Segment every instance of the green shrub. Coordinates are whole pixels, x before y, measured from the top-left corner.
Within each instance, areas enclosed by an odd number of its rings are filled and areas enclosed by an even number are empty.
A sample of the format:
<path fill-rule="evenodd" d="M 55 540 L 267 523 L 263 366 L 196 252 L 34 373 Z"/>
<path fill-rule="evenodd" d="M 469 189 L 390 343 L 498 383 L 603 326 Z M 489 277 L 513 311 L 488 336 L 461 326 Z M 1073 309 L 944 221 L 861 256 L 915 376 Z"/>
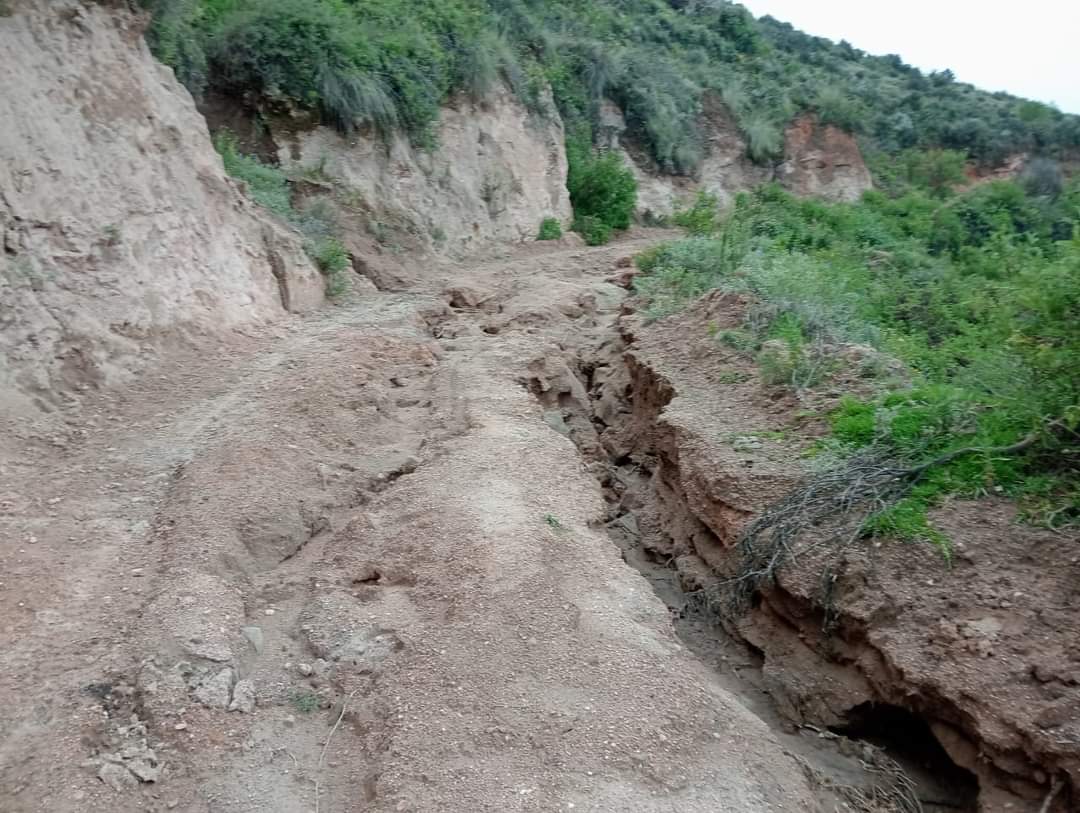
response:
<path fill-rule="evenodd" d="M 708 235 L 714 232 L 717 228 L 718 208 L 718 201 L 717 197 L 704 191 L 700 191 L 691 207 L 687 209 L 677 211 L 672 218 L 676 224 L 687 230 L 690 234 L 699 236 Z"/>
<path fill-rule="evenodd" d="M 910 184 L 926 190 L 939 197 L 945 196 L 956 186 L 965 181 L 966 156 L 962 151 L 943 149 L 920 150 L 910 149 L 903 152 L 896 161 L 903 169 L 903 177 Z"/>
<path fill-rule="evenodd" d="M 930 465 L 907 498 L 869 521 L 865 530 L 942 541 L 926 520 L 926 512 L 949 494 L 976 496 L 999 492 L 1018 498 L 1030 518 L 1057 527 L 1080 522 L 1080 479 L 1070 447 L 1080 426 L 1080 237 L 1056 240 L 1056 224 L 1075 217 L 1068 186 L 1055 201 L 1043 195 L 1029 196 L 1016 184 L 995 181 L 956 195 L 944 184 L 926 183 L 925 191 L 911 187 L 898 197 L 870 193 L 857 205 L 800 200 L 773 186 L 739 196 L 714 237 L 691 237 L 656 247 L 636 259 L 643 273 L 634 281 L 651 317 L 671 313 L 712 288 L 750 293 L 756 298 L 732 347 L 756 355 L 766 383 L 806 387 L 827 375 L 833 362 L 823 351 L 841 341 L 867 344 L 906 363 L 915 388 L 884 379 L 878 397 L 845 398 L 830 419 L 834 433 L 825 448 L 833 458 L 867 446 L 905 466 Z M 1000 453 L 1030 436 L 1038 441 L 1009 453 Z M 940 155 L 910 165 L 933 166 Z"/>
<path fill-rule="evenodd" d="M 202 9 L 202 0 L 141 0 L 140 4 L 151 13 L 151 23 L 145 34 L 148 45 L 159 60 L 172 67 L 177 77 L 192 93 L 196 98 L 200 97 L 208 82 L 208 67 L 204 38 L 197 25 Z"/>
<path fill-rule="evenodd" d="M 621 230 L 629 227 L 636 202 L 637 184 L 632 171 L 624 165 L 620 156 L 612 151 L 594 154 L 586 144 L 570 142 L 568 146 L 569 167 L 567 184 L 577 223 L 588 226 L 593 233 L 598 234 L 595 222 L 604 224 L 609 231 L 615 229 Z M 608 238 L 605 233 L 603 243 Z"/>
<path fill-rule="evenodd" d="M 330 237 L 320 239 L 307 244 L 306 249 L 316 265 L 326 278 L 326 295 L 330 298 L 336 298 L 344 294 L 348 289 L 348 270 L 351 266 L 350 256 L 342 243 L 336 238 Z"/>
<path fill-rule="evenodd" d="M 840 405 L 830 416 L 833 436 L 845 443 L 855 447 L 866 446 L 872 443 L 876 437 L 875 406 L 846 395 L 841 401 Z"/>
<path fill-rule="evenodd" d="M 538 234 L 537 239 L 541 241 L 557 240 L 562 237 L 562 228 L 560 222 L 555 218 L 544 218 L 541 223 Z"/>
<path fill-rule="evenodd" d="M 344 6 L 301 0 L 266 0 L 228 13 L 209 42 L 209 56 L 214 75 L 213 82 L 219 89 L 239 95 L 252 92 L 272 101 L 291 103 L 317 108 L 327 120 L 345 132 L 365 123 L 387 132 L 398 124 L 397 108 L 382 80 L 360 68 L 373 62 L 357 20 Z"/>
<path fill-rule="evenodd" d="M 833 85 L 826 85 L 819 90 L 812 103 L 819 116 L 821 123 L 835 126 L 850 132 L 854 132 L 860 128 L 862 120 L 862 112 L 855 100 L 839 88 Z"/>
<path fill-rule="evenodd" d="M 721 100 L 733 116 L 738 120 L 744 115 L 749 104 L 749 97 L 742 82 L 733 78 L 723 83 L 720 90 Z"/>
<path fill-rule="evenodd" d="M 604 245 L 610 240 L 613 228 L 599 218 L 588 215 L 584 215 L 575 219 L 573 229 L 581 235 L 587 245 L 592 246 Z"/>
<path fill-rule="evenodd" d="M 796 355 L 800 350 L 794 350 L 782 344 L 772 344 L 763 348 L 756 358 L 759 371 L 763 383 L 770 386 L 781 385 L 790 385 L 794 376 Z"/>
<path fill-rule="evenodd" d="M 344 293 L 348 286 L 348 270 L 351 266 L 350 256 L 339 238 L 340 228 L 332 211 L 325 201 L 310 201 L 301 212 L 293 206 L 289 179 L 280 168 L 263 163 L 256 157 L 239 153 L 235 136 L 224 130 L 214 136 L 214 146 L 221 155 L 226 172 L 244 183 L 248 196 L 257 203 L 277 215 L 304 236 L 304 250 L 326 278 L 326 295 L 333 298 Z"/>
<path fill-rule="evenodd" d="M 743 129 L 746 139 L 748 156 L 756 163 L 766 163 L 774 160 L 779 157 L 782 147 L 782 135 L 779 127 L 773 122 L 759 114 L 753 114 L 747 118 L 743 125 Z"/>
<path fill-rule="evenodd" d="M 1065 188 L 1065 179 L 1059 162 L 1042 156 L 1031 159 L 1025 165 L 1019 179 L 1020 183 L 1027 194 L 1033 197 L 1041 197 L 1053 200 L 1059 197 Z"/>
<path fill-rule="evenodd" d="M 291 220 L 294 215 L 291 200 L 291 193 L 287 177 L 280 168 L 263 163 L 255 156 L 244 155 L 239 152 L 235 136 L 224 129 L 214 136 L 213 143 L 222 158 L 225 170 L 231 176 L 243 182 L 251 199 L 286 220 Z"/>

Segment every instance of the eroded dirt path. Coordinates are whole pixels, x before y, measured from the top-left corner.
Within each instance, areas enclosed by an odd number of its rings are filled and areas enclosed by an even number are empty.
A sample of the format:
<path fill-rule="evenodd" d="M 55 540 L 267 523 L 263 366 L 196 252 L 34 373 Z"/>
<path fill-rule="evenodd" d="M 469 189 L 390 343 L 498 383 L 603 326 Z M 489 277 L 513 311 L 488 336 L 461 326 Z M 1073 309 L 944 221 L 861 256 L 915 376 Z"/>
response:
<path fill-rule="evenodd" d="M 673 636 L 667 610 L 604 533 L 601 490 L 555 412 L 545 411 L 529 387 L 579 347 L 591 347 L 610 326 L 625 292 L 604 280 L 649 238 L 596 250 L 538 247 L 485 263 L 434 270 L 422 291 L 369 294 L 307 322 L 261 332 L 212 356 L 177 351 L 125 390 L 94 396 L 65 416 L 9 426 L 0 478 L 3 572 L 0 590 L 0 808 L 7 810 L 357 811 L 362 810 L 812 810 L 815 804 L 801 772 L 768 731 Z"/>

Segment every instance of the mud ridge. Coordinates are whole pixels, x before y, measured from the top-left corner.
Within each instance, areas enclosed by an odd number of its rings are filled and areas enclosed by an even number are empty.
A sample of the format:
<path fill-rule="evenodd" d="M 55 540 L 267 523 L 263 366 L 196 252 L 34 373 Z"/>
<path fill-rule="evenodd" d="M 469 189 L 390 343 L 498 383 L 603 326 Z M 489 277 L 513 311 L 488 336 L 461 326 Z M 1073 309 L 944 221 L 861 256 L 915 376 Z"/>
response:
<path fill-rule="evenodd" d="M 694 472 L 685 470 L 679 455 L 687 441 L 663 414 L 677 394 L 675 385 L 634 350 L 636 320 L 620 319 L 620 330 L 591 351 L 571 353 L 563 361 L 537 360 L 523 381 L 544 408 L 544 421 L 573 440 L 601 485 L 609 509 L 603 525 L 628 562 L 642 574 L 671 609 L 678 632 L 690 648 L 717 665 L 737 684 L 735 690 L 760 716 L 778 727 L 840 738 L 853 753 L 880 746 L 884 761 L 900 767 L 918 786 L 917 802 L 926 810 L 1038 809 L 1069 810 L 1067 782 L 1050 778 L 1068 771 L 1066 766 L 1030 747 L 999 751 L 981 736 L 978 720 L 941 691 L 911 681 L 875 642 L 874 629 L 863 620 L 841 612 L 831 633 L 825 633 L 823 612 L 810 595 L 786 592 L 782 583 L 759 598 L 748 617 L 723 624 L 693 601 L 696 594 L 733 568 L 732 544 L 740 526 L 753 515 L 739 500 L 712 499 L 703 515 L 701 494 L 687 494 Z M 815 766 L 822 756 L 811 748 L 807 769 L 829 777 L 837 774 L 835 765 Z M 801 671 L 811 674 L 801 686 L 796 675 Z M 794 744 L 793 751 L 801 757 L 806 750 Z"/>
<path fill-rule="evenodd" d="M 747 666 L 735 671 L 768 696 L 768 708 L 756 707 L 758 715 L 784 725 L 849 736 L 861 743 L 879 744 L 919 782 L 923 809 L 1069 811 L 1076 777 L 1076 749 L 1067 736 L 1054 739 L 1012 723 L 1006 710 L 994 718 L 956 693 L 955 684 L 922 678 L 881 644 L 881 613 L 895 617 L 899 609 L 879 605 L 876 614 L 862 612 L 857 599 L 888 560 L 867 563 L 865 555 L 849 555 L 831 562 L 810 559 L 764 592 L 746 617 L 721 619 L 704 614 L 692 599 L 738 565 L 732 547 L 740 529 L 763 504 L 744 497 L 757 475 L 766 493 L 778 483 L 753 471 L 708 470 L 699 438 L 666 413 L 679 393 L 677 384 L 637 344 L 640 321 L 628 310 L 619 321 L 619 330 L 590 354 L 571 359 L 558 384 L 533 375 L 529 386 L 547 410 L 561 409 L 560 423 L 579 448 L 603 487 L 608 506 L 607 529 L 627 560 L 645 576 L 671 608 L 681 635 L 697 651 L 724 650 L 727 663 L 741 655 Z M 813 574 L 832 567 L 837 603 L 832 627 L 828 631 Z M 960 622 L 960 635 L 971 637 L 979 622 Z M 930 576 L 944 567 L 931 560 Z M 1043 714 L 1051 729 L 1061 725 Z M 717 409 L 731 403 L 718 396 Z M 689 449 L 694 456 L 689 463 L 682 459 Z M 901 550 L 903 557 L 923 554 Z"/>

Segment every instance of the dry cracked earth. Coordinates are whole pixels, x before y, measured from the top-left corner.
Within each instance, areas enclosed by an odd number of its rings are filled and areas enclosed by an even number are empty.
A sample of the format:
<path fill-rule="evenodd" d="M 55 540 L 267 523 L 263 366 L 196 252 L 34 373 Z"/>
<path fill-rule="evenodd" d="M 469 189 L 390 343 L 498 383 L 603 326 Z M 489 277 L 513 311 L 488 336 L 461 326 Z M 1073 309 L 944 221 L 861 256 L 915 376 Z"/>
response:
<path fill-rule="evenodd" d="M 212 347 L 173 347 L 122 388 L 90 392 L 38 420 L 8 421 L 0 447 L 0 809 L 4 811 L 643 811 L 776 811 L 895 810 L 876 799 L 866 749 L 822 732 L 796 730 L 776 715 L 746 650 L 672 611 L 680 605 L 672 571 L 617 547 L 633 518 L 613 529 L 588 428 L 571 426 L 588 396 L 570 372 L 610 343 L 625 299 L 628 258 L 664 235 L 643 231 L 606 248 L 533 245 L 473 263 L 435 265 L 400 290 L 380 291 L 361 279 L 349 301 L 317 316 L 251 331 Z"/>
<path fill-rule="evenodd" d="M 50 417 L 8 425 L 0 477 L 3 570 L 0 580 L 0 809 L 7 811 L 503 811 L 508 810 L 803 811 L 817 804 L 802 772 L 760 720 L 744 708 L 674 636 L 668 610 L 605 535 L 600 487 L 576 449 L 526 386 L 529 367 L 597 342 L 610 327 L 625 291 L 607 280 L 619 261 L 655 238 L 645 237 L 603 249 L 535 248 L 468 266 L 440 267 L 407 292 L 366 291 L 321 316 L 241 336 L 215 349 L 174 349 L 124 388 L 90 393 Z"/>

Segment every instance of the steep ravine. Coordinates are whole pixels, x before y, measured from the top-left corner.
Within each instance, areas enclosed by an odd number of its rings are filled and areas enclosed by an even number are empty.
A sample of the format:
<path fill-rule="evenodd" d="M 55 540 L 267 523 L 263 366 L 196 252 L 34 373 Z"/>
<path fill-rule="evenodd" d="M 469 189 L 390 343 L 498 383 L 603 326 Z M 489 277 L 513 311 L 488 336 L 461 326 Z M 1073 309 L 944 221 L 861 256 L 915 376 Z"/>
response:
<path fill-rule="evenodd" d="M 608 505 L 607 529 L 628 562 L 640 571 L 672 610 L 679 633 L 689 647 L 719 670 L 727 687 L 783 735 L 782 743 L 829 784 L 897 789 L 895 777 L 853 774 L 842 753 L 879 754 L 878 767 L 897 764 L 915 784 L 922 810 L 1064 811 L 1073 809 L 1077 747 L 1067 722 L 1076 691 L 1067 651 L 1055 660 L 1056 647 L 1068 648 L 1068 635 L 1049 618 L 1058 602 L 1051 600 L 1030 618 L 1023 614 L 1030 595 L 1060 596 L 1067 606 L 1068 579 L 1049 580 L 1030 567 L 1026 545 L 1071 569 L 1069 541 L 1010 524 L 1007 506 L 956 507 L 940 519 L 959 542 L 958 561 L 949 569 L 932 550 L 887 543 L 839 555 L 827 562 L 821 556 L 799 559 L 744 617 L 725 617 L 699 599 L 735 566 L 734 543 L 742 526 L 799 479 L 798 453 L 822 428 L 799 411 L 789 394 L 761 387 L 750 364 L 708 338 L 706 326 L 738 327 L 743 302 L 714 294 L 685 315 L 647 326 L 629 307 L 595 349 L 571 352 L 561 365 L 548 359 L 531 371 L 530 387 L 546 408 L 546 420 L 574 440 L 602 485 Z M 826 634 L 817 593 L 825 566 L 834 568 L 836 625 Z M 1021 638 L 1036 635 L 1048 648 L 1036 654 Z M 892 809 L 917 809 L 895 797 Z"/>

